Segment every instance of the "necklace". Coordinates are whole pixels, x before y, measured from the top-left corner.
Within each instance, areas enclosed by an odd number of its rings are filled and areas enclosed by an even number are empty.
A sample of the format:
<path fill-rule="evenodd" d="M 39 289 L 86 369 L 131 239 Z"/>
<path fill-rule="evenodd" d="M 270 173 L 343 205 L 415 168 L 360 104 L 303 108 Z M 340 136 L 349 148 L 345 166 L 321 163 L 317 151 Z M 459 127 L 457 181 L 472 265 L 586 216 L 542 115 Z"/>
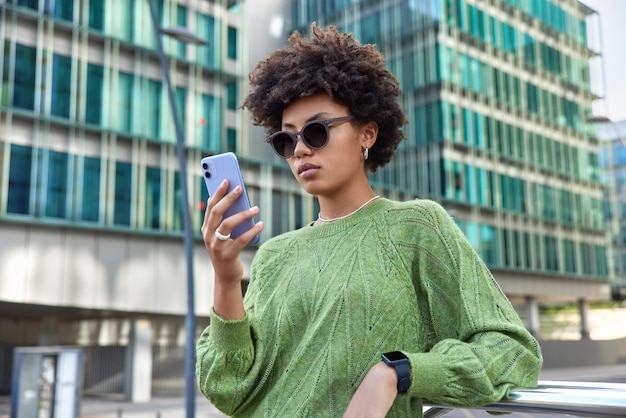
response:
<path fill-rule="evenodd" d="M 345 215 L 334 218 L 328 219 L 322 217 L 321 213 L 322 212 L 318 213 L 318 221 L 324 222 L 327 223 L 343 219 L 352 215 L 362 209 L 370 203 L 380 197 L 381 196 L 377 195 L 371 198 L 359 207 L 353 211 Z"/>

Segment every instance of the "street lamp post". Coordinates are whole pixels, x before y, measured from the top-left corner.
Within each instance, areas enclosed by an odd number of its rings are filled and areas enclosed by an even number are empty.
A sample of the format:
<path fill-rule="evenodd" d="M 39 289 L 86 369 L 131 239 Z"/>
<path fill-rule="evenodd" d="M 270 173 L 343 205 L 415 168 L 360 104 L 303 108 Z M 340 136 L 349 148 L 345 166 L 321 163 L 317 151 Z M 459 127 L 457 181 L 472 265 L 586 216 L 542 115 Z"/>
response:
<path fill-rule="evenodd" d="M 187 276 L 187 308 L 185 324 L 186 334 L 185 367 L 185 383 L 186 417 L 191 418 L 195 417 L 195 324 L 193 250 L 193 237 L 187 187 L 187 168 L 183 133 L 173 89 L 170 80 L 169 67 L 164 52 L 161 38 L 161 34 L 166 34 L 184 42 L 206 45 L 207 41 L 183 28 L 177 28 L 161 29 L 155 11 L 152 0 L 148 0 L 149 9 L 157 45 L 157 50 L 167 92 L 175 129 L 176 141 L 176 148 L 178 160 L 180 178 L 184 237 L 184 242 Z"/>

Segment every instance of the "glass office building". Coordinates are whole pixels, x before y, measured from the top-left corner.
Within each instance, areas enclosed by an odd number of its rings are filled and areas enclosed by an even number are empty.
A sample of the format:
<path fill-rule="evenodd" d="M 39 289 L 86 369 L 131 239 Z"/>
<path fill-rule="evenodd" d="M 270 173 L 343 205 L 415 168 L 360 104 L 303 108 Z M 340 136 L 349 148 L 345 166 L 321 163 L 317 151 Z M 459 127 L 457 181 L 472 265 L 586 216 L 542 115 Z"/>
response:
<path fill-rule="evenodd" d="M 172 380 L 166 369 L 182 371 L 183 319 L 187 306 L 182 236 L 181 181 L 188 182 L 194 234 L 199 238 L 206 192 L 199 170 L 200 157 L 228 150 L 238 152 L 245 148 L 243 114 L 238 107 L 243 90 L 246 46 L 242 5 L 232 0 L 196 1 L 152 0 L 161 28 L 184 27 L 209 43 L 199 46 L 162 35 L 174 96 L 183 131 L 188 164 L 188 179 L 179 178 L 174 121 L 162 72 L 148 0 L 8 0 L 0 3 L 0 302 L 0 393 L 7 391 L 11 381 L 11 347 L 31 345 L 78 345 L 94 349 L 126 346 L 146 319 L 151 322 L 155 359 L 152 376 L 132 377 L 138 386 L 151 387 L 144 379 Z M 87 391 L 108 381 L 112 386 L 103 390 L 123 390 L 125 355 L 109 355 L 108 361 L 96 361 L 105 351 L 89 354 L 85 386 Z M 200 239 L 196 243 L 198 312 L 207 317 L 211 298 L 210 265 Z M 104 374 L 119 376 L 113 380 Z"/>
<path fill-rule="evenodd" d="M 400 146 L 392 165 L 372 176 L 374 183 L 388 196 L 403 199 L 421 196 L 439 201 L 449 210 L 510 297 L 570 298 L 605 297 L 608 279 L 602 193 L 596 154 L 598 143 L 586 120 L 595 96 L 590 83 L 589 59 L 597 53 L 588 47 L 586 21 L 595 12 L 576 0 L 445 0 L 335 1 L 313 2 L 293 0 L 293 13 L 296 29 L 307 33 L 310 22 L 336 25 L 342 30 L 352 32 L 364 43 L 374 43 L 384 53 L 390 70 L 398 76 L 404 92 L 402 103 L 410 123 L 406 129 L 409 139 Z"/>
<path fill-rule="evenodd" d="M 604 201 L 606 228 L 610 235 L 609 268 L 614 278 L 612 289 L 613 297 L 620 300 L 626 300 L 626 120 L 616 122 L 608 121 L 599 124 L 597 132 L 600 139 L 599 160 L 602 181 L 606 185 Z"/>

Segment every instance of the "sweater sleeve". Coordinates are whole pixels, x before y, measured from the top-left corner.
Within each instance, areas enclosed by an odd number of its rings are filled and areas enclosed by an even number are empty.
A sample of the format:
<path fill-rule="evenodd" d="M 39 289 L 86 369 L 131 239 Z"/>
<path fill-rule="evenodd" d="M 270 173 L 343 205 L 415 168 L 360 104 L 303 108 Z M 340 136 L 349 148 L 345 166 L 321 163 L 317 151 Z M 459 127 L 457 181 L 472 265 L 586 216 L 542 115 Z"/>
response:
<path fill-rule="evenodd" d="M 487 268 L 461 231 L 441 206 L 433 202 L 426 202 L 419 215 L 425 217 L 424 228 L 426 237 L 419 250 L 423 253 L 417 258 L 415 285 L 419 300 L 428 305 L 425 310 L 432 329 L 430 348 L 426 353 L 406 353 L 411 360 L 412 380 L 408 394 L 423 398 L 435 403 L 457 406 L 475 406 L 488 404 L 504 398 L 513 387 L 536 387 L 542 363 L 542 357 L 538 343 L 526 329 L 512 306 Z"/>
<path fill-rule="evenodd" d="M 209 399 L 216 408 L 229 415 L 234 414 L 254 389 L 258 374 L 258 365 L 254 363 L 255 351 L 259 348 L 253 338 L 253 333 L 248 316 L 238 320 L 225 320 L 212 311 L 210 315 L 210 324 L 202 333 L 196 344 L 196 374 L 200 391 Z"/>

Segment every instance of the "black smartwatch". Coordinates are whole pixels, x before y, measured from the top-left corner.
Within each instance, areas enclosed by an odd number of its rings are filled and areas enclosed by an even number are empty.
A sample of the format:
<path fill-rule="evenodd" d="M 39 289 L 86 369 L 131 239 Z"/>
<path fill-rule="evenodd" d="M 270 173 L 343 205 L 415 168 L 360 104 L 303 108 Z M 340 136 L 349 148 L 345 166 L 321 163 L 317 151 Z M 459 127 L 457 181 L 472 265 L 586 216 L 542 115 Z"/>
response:
<path fill-rule="evenodd" d="M 391 352 L 383 353 L 381 357 L 384 362 L 389 366 L 394 368 L 396 372 L 398 380 L 397 387 L 398 394 L 406 393 L 411 384 L 410 371 L 410 362 L 407 356 L 399 351 L 395 351 Z"/>

